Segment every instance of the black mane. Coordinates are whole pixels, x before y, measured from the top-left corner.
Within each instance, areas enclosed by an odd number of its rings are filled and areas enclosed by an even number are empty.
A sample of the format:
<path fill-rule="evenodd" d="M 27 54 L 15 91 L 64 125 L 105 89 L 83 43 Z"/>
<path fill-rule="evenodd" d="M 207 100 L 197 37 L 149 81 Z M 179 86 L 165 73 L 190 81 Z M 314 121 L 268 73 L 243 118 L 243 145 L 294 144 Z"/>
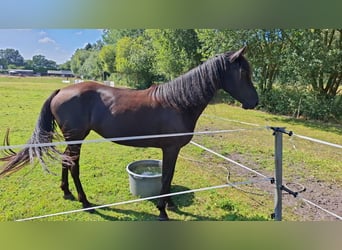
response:
<path fill-rule="evenodd" d="M 170 106 L 182 109 L 187 109 L 201 105 L 207 105 L 219 88 L 221 88 L 221 81 L 224 76 L 224 73 L 229 66 L 228 58 L 231 52 L 218 55 L 210 59 L 186 73 L 166 83 L 159 85 L 156 90 L 156 97 L 163 102 Z"/>

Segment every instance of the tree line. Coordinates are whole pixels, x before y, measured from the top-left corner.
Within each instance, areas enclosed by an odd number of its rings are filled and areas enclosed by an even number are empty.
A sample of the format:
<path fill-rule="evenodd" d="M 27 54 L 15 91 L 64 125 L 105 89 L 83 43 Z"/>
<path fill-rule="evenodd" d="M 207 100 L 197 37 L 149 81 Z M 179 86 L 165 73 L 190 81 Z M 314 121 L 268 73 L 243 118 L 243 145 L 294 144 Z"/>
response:
<path fill-rule="evenodd" d="M 57 65 L 55 61 L 47 59 L 44 55 L 34 55 L 31 59 L 25 60 L 18 50 L 11 48 L 7 48 L 5 49 L 0 49 L 0 70 L 17 69 L 21 69 L 34 70 L 34 72 L 43 74 L 47 72 L 47 70 L 64 69 L 70 69 L 70 63 L 66 63 L 61 65 Z"/>

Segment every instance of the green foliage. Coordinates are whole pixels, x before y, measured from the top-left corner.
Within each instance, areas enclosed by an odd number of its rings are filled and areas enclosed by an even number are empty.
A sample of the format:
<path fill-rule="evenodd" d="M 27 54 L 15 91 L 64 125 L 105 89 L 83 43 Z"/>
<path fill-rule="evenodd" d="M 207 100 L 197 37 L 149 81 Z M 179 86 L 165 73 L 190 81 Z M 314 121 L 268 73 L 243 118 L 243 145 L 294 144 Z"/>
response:
<path fill-rule="evenodd" d="M 71 60 L 68 60 L 68 61 L 60 65 L 58 65 L 58 69 L 63 70 L 70 70 L 71 68 Z"/>
<path fill-rule="evenodd" d="M 46 59 L 45 56 L 41 55 L 36 55 L 32 57 L 32 66 L 31 64 L 32 69 L 36 72 L 42 73 L 46 73 L 48 69 L 57 69 L 57 65 L 54 61 Z"/>
<path fill-rule="evenodd" d="M 330 97 L 310 91 L 304 87 L 299 87 L 279 86 L 279 85 L 271 90 L 260 95 L 260 104 L 259 109 L 261 109 L 274 114 L 286 115 L 298 118 L 303 117 L 309 119 L 327 121 L 342 121 L 342 113 L 341 96 Z"/>
<path fill-rule="evenodd" d="M 107 42 L 113 42 L 115 47 L 116 54 L 115 63 L 115 67 L 118 74 L 117 79 L 124 80 L 125 84 L 137 88 L 145 88 L 151 85 L 155 81 L 174 78 L 196 66 L 200 63 L 200 55 L 197 51 L 199 46 L 197 35 L 194 30 L 178 29 L 174 30 L 170 29 L 151 29 L 146 30 L 119 30 L 114 30 L 106 31 L 104 38 Z"/>
<path fill-rule="evenodd" d="M 171 79 L 176 77 L 184 73 L 192 68 L 196 66 L 200 63 L 200 55 L 198 52 L 199 47 L 199 43 L 196 32 L 192 29 L 151 29 L 146 31 L 149 37 L 151 37 L 154 50 L 156 54 L 155 65 L 155 70 L 157 74 L 164 75 L 167 79 Z"/>
<path fill-rule="evenodd" d="M 97 51 L 90 51 L 88 56 L 82 65 L 78 72 L 78 74 L 82 75 L 84 78 L 89 79 L 101 79 L 102 77 L 103 72 L 102 68 L 102 64 L 98 55 L 99 52 Z"/>
<path fill-rule="evenodd" d="M 107 72 L 110 73 L 114 73 L 115 71 L 115 64 L 116 54 L 115 47 L 113 44 L 109 44 L 102 47 L 99 53 L 99 57 L 103 65 L 103 69 Z"/>
<path fill-rule="evenodd" d="M 23 66 L 24 66 L 24 59 L 18 50 L 17 50 L 9 48 L 5 49 L 0 49 L 0 65 L 1 65 L 3 69 L 7 69 L 9 65 L 14 65 L 16 69 L 17 68 Z"/>
<path fill-rule="evenodd" d="M 128 37 L 123 37 L 117 42 L 116 47 L 116 70 L 120 73 L 124 75 L 127 81 L 127 85 L 137 88 L 144 88 L 148 87 L 152 84 L 154 76 L 153 69 L 154 55 L 150 40 L 143 37 L 132 38 Z"/>
<path fill-rule="evenodd" d="M 102 37 L 103 40 L 105 44 L 110 44 L 115 45 L 121 38 L 128 37 L 135 38 L 143 35 L 144 33 L 144 29 L 106 29 L 108 30 L 104 30 Z"/>
<path fill-rule="evenodd" d="M 330 29 L 302 29 L 300 30 L 285 30 L 283 33 L 285 38 L 288 43 L 289 51 L 287 51 L 288 59 L 286 66 L 299 80 L 305 84 L 310 84 L 315 92 L 325 95 L 332 96 L 336 96 L 342 83 L 342 30 Z"/>
<path fill-rule="evenodd" d="M 91 53 L 90 51 L 83 49 L 77 49 L 75 53 L 73 55 L 71 59 L 70 66 L 71 64 L 71 69 L 75 75 L 77 75 L 81 76 L 81 70 L 82 66 L 90 55 Z"/>
<path fill-rule="evenodd" d="M 200 44 L 199 52 L 200 52 L 202 56 L 202 60 L 205 60 L 215 55 L 215 54 L 222 53 L 232 48 L 234 44 L 230 44 L 231 40 L 227 39 L 227 38 L 221 30 L 215 29 L 196 29 L 197 36 L 199 40 Z"/>
<path fill-rule="evenodd" d="M 117 55 L 115 65 L 116 63 L 116 69 L 120 72 L 125 72 L 125 68 L 129 68 L 125 66 L 127 65 L 128 67 L 128 57 L 130 53 L 130 47 L 133 42 L 133 39 L 128 37 L 123 37 L 125 38 L 120 39 L 116 44 Z"/>
<path fill-rule="evenodd" d="M 98 41 L 97 43 L 93 44 L 87 43 L 83 49 L 77 49 L 75 53 L 72 56 L 70 63 L 71 69 L 75 75 L 87 79 L 102 79 L 104 71 L 104 64 L 99 54 L 103 46 L 102 42 Z"/>

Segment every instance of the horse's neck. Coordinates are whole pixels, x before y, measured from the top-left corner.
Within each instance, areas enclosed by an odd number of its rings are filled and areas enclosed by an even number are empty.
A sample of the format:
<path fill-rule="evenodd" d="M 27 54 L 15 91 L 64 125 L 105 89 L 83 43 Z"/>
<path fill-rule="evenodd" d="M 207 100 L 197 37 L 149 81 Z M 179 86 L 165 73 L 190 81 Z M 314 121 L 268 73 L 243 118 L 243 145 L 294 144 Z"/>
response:
<path fill-rule="evenodd" d="M 219 82 L 219 76 L 217 72 L 210 72 L 211 68 L 205 67 L 205 65 L 202 65 L 167 83 L 160 85 L 156 91 L 158 98 L 163 102 L 173 107 L 180 109 L 184 111 L 189 111 L 197 113 L 201 113 L 208 104 L 215 94 L 220 85 Z"/>

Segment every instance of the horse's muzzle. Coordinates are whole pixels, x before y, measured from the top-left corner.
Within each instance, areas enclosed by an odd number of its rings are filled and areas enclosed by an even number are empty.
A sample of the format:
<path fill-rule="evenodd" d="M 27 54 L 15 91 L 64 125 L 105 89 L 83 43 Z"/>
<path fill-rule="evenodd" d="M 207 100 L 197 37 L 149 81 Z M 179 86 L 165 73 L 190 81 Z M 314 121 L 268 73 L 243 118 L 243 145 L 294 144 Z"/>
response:
<path fill-rule="evenodd" d="M 254 104 L 248 103 L 243 103 L 242 106 L 243 109 L 254 109 L 258 104 L 258 99 Z"/>

